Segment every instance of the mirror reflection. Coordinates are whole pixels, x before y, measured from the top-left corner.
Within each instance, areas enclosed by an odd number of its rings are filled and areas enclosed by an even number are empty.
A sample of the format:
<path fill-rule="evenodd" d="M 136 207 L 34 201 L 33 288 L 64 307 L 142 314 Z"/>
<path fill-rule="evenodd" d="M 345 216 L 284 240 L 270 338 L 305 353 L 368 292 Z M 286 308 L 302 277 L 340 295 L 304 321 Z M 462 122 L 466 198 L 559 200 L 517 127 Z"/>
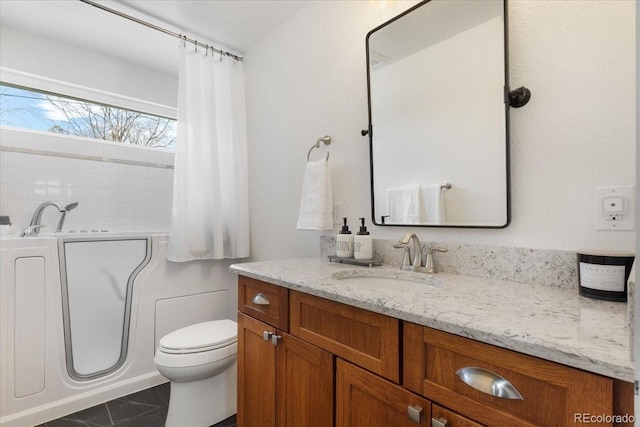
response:
<path fill-rule="evenodd" d="M 509 223 L 508 185 L 508 107 L 505 101 L 506 74 L 504 1 L 500 0 L 477 0 L 469 1 L 432 0 L 422 3 L 369 33 L 367 39 L 373 221 L 377 224 L 499 228 Z"/>

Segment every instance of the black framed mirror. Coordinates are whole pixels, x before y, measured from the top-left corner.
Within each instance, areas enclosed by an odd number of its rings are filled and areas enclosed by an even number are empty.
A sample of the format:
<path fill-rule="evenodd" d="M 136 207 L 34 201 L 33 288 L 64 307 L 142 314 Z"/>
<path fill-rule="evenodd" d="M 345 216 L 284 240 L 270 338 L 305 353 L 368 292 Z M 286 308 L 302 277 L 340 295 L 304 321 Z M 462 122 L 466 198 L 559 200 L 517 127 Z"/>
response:
<path fill-rule="evenodd" d="M 369 32 L 366 39 L 369 122 L 368 131 L 370 147 L 372 215 L 374 224 L 441 227 L 505 228 L 510 221 L 508 65 L 507 0 L 426 0 Z"/>

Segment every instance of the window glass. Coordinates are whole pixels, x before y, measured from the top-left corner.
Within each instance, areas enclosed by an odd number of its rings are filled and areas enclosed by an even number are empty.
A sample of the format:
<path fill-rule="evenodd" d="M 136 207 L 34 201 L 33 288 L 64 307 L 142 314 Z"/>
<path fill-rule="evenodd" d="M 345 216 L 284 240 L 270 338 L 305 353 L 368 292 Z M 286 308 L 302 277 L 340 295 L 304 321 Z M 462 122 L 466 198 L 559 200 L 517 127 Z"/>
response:
<path fill-rule="evenodd" d="M 0 125 L 104 140 L 142 146 L 175 150 L 176 132 L 176 120 L 84 100 L 71 98 L 30 89 L 0 84 Z"/>

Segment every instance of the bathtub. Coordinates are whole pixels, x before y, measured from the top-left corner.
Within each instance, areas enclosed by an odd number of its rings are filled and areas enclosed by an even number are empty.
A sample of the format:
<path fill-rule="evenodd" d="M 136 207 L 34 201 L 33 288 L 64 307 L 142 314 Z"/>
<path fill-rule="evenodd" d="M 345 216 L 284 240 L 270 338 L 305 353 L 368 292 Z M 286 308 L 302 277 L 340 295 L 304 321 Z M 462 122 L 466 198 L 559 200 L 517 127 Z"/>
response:
<path fill-rule="evenodd" d="M 0 241 L 0 424 L 4 427 L 24 427 L 36 425 L 168 381 L 156 371 L 153 359 L 160 338 L 171 331 L 198 322 L 235 317 L 237 294 L 234 276 L 228 272 L 230 261 L 198 261 L 186 263 L 172 263 L 165 260 L 168 236 L 162 233 L 101 233 L 94 235 L 44 235 L 34 238 L 3 237 Z M 66 289 L 65 260 L 61 259 L 63 242 L 138 240 L 148 239 L 149 262 L 139 269 L 130 287 L 128 321 L 123 343 L 124 353 L 112 369 L 89 375 L 80 375 L 72 369 L 69 340 L 65 338 L 65 329 L 69 330 Z"/>

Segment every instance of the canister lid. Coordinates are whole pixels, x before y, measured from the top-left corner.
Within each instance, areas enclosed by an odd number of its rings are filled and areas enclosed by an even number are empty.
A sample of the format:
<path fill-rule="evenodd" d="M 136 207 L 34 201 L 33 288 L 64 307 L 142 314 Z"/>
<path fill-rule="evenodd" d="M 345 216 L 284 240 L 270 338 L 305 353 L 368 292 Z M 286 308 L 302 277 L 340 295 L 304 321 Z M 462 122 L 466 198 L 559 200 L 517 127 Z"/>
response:
<path fill-rule="evenodd" d="M 635 255 L 634 253 L 624 252 L 604 251 L 588 250 L 583 251 L 577 251 L 578 255 L 596 256 L 607 257 L 634 257 Z"/>

